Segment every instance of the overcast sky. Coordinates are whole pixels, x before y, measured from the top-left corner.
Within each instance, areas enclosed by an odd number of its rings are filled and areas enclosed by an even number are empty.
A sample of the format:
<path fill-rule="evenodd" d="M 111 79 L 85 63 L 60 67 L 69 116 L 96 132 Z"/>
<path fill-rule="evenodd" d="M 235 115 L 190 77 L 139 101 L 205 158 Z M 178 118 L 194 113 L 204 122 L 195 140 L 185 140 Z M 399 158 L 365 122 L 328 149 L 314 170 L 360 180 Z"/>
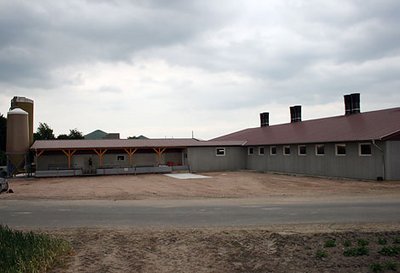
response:
<path fill-rule="evenodd" d="M 289 106 L 299 104 L 303 106 L 303 120 L 344 114 L 343 95 L 354 92 L 361 92 L 361 111 L 367 111 L 400 106 L 400 0 L 325 1 L 317 0 L 268 1 L 236 0 L 217 1 L 195 0 L 80 1 L 0 0 L 0 113 L 6 114 L 13 96 L 25 96 L 35 101 L 35 129 L 39 122 L 45 122 L 53 128 L 56 135 L 69 132 L 74 127 L 86 134 L 99 128 L 107 132 L 120 132 L 122 137 L 144 134 L 149 137 L 191 137 L 192 130 L 197 138 L 208 139 L 249 127 L 259 126 L 259 112 L 270 111 L 270 124 L 289 123 Z"/>

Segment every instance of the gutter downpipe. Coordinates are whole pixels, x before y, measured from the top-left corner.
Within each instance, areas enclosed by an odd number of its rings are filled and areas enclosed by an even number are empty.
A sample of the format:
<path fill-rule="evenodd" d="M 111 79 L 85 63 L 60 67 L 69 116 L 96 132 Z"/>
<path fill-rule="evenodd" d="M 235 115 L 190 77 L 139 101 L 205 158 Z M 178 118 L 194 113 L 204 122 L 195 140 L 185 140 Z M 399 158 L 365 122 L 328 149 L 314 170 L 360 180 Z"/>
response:
<path fill-rule="evenodd" d="M 385 180 L 385 175 L 386 177 L 385 172 L 386 172 L 385 161 L 385 154 L 383 149 L 377 145 L 374 139 L 371 140 L 373 145 L 381 152 L 382 156 L 382 164 L 383 176 L 383 180 Z"/>

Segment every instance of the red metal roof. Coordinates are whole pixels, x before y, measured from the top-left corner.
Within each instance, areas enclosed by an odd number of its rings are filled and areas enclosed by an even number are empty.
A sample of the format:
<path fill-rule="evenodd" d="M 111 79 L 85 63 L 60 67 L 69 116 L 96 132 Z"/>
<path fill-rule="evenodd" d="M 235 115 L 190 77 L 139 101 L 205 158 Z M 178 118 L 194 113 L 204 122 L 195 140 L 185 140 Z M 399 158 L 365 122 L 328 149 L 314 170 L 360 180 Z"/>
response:
<path fill-rule="evenodd" d="M 110 149 L 133 148 L 163 148 L 167 147 L 174 148 L 199 147 L 215 146 L 240 146 L 244 145 L 244 141 L 203 141 L 195 139 L 113 139 L 91 140 L 86 140 L 37 140 L 31 147 L 32 150 L 48 150 L 71 149 Z"/>
<path fill-rule="evenodd" d="M 345 116 L 339 116 L 298 122 L 264 127 L 251 128 L 243 130 L 213 139 L 213 141 L 227 141 L 238 140 L 247 141 L 246 145 L 265 145 L 288 144 L 311 143 L 345 142 L 352 141 L 383 140 L 398 136 L 400 132 L 400 108 L 393 108 L 356 114 Z"/>

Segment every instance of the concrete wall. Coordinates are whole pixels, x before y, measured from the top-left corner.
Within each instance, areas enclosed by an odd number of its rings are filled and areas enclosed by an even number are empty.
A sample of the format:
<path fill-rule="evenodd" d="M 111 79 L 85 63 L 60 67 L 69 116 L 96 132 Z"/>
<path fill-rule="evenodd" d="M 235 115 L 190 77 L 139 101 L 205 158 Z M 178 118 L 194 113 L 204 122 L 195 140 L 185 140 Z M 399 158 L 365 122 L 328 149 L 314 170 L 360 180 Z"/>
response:
<path fill-rule="evenodd" d="M 246 164 L 245 149 L 242 147 L 225 147 L 225 156 L 216 156 L 216 147 L 193 147 L 187 149 L 187 158 L 189 165 L 190 170 L 194 172 L 220 171 L 235 170 L 240 170 L 246 168 Z"/>
<path fill-rule="evenodd" d="M 307 151 L 307 155 L 298 155 L 298 145 L 291 145 L 291 155 L 283 155 L 283 145 L 277 145 L 277 155 L 270 155 L 270 147 L 265 145 L 265 155 L 258 155 L 258 147 L 254 147 L 254 155 L 248 155 L 246 149 L 247 161 L 246 168 L 260 171 L 281 172 L 333 177 L 341 177 L 363 179 L 375 179 L 380 176 L 383 176 L 382 159 L 381 153 L 376 147 L 372 145 L 372 156 L 359 156 L 359 143 L 346 143 L 346 156 L 339 156 L 335 155 L 335 143 L 325 143 L 325 155 L 321 156 L 315 155 L 315 144 L 306 145 Z"/>
<path fill-rule="evenodd" d="M 385 163 L 386 175 L 385 179 L 390 180 L 400 180 L 400 141 L 387 141 L 385 147 Z"/>

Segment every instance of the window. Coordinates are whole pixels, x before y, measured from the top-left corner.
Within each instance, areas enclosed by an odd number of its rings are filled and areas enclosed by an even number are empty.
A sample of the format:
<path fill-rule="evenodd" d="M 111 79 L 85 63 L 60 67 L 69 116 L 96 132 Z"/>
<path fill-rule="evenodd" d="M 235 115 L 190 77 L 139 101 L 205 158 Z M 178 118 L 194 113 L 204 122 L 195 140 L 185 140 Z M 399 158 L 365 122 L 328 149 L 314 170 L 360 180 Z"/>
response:
<path fill-rule="evenodd" d="M 290 147 L 291 146 L 284 146 L 283 149 L 283 154 L 286 155 L 290 155 L 291 152 Z"/>
<path fill-rule="evenodd" d="M 299 145 L 298 148 L 298 155 L 305 156 L 307 153 L 306 145 Z"/>
<path fill-rule="evenodd" d="M 372 152 L 372 147 L 370 143 L 363 143 L 359 144 L 359 155 L 362 156 L 371 156 Z"/>
<path fill-rule="evenodd" d="M 264 155 L 265 153 L 265 148 L 263 147 L 259 147 L 258 150 L 258 154 L 260 155 Z"/>
<path fill-rule="evenodd" d="M 346 144 L 336 144 L 335 147 L 336 156 L 345 156 L 346 154 Z"/>
<path fill-rule="evenodd" d="M 317 156 L 321 156 L 325 155 L 325 145 L 323 144 L 317 144 L 315 147 L 315 153 Z"/>
<path fill-rule="evenodd" d="M 276 155 L 277 153 L 277 147 L 275 146 L 271 146 L 270 149 L 270 155 Z"/>
<path fill-rule="evenodd" d="M 117 155 L 117 161 L 125 161 L 125 156 L 123 155 Z"/>
<path fill-rule="evenodd" d="M 225 156 L 225 148 L 216 148 L 216 156 Z"/>
<path fill-rule="evenodd" d="M 248 155 L 253 155 L 254 153 L 254 148 L 253 147 L 249 147 L 248 150 Z"/>

